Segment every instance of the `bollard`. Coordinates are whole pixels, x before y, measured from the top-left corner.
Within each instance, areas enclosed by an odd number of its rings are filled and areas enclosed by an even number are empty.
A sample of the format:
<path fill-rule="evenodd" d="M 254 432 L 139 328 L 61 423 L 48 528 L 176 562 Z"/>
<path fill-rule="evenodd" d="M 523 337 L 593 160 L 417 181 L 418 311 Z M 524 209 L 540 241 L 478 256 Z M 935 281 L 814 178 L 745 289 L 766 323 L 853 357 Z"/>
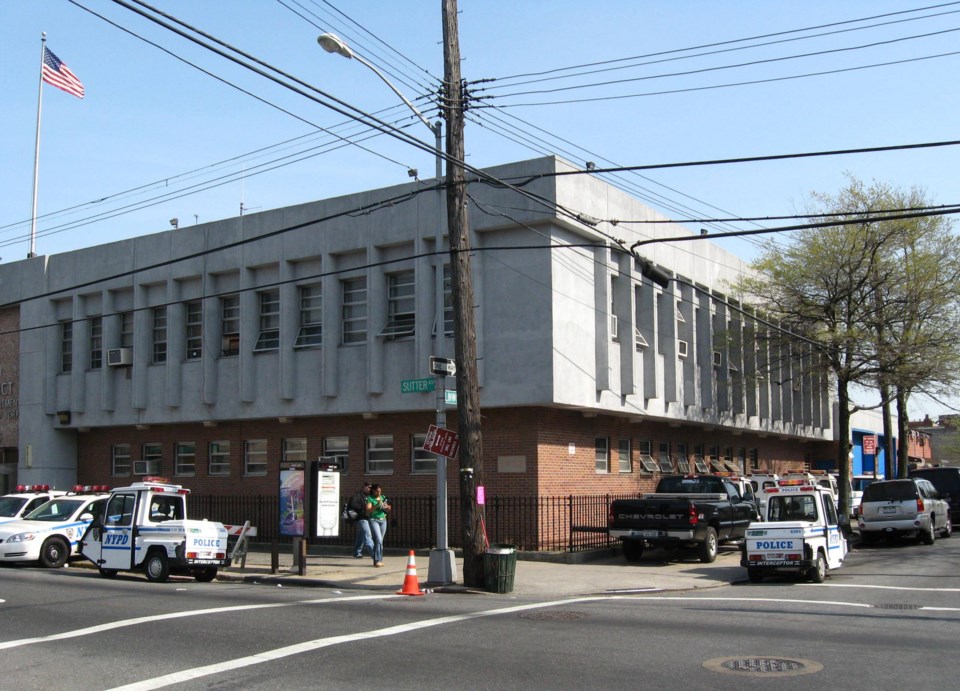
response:
<path fill-rule="evenodd" d="M 298 575 L 300 576 L 304 576 L 306 572 L 307 556 L 307 546 L 308 548 L 307 540 L 303 538 L 299 538 L 297 547 Z"/>
<path fill-rule="evenodd" d="M 277 539 L 273 539 L 271 543 L 271 574 L 276 574 L 279 569 L 279 543 Z"/>

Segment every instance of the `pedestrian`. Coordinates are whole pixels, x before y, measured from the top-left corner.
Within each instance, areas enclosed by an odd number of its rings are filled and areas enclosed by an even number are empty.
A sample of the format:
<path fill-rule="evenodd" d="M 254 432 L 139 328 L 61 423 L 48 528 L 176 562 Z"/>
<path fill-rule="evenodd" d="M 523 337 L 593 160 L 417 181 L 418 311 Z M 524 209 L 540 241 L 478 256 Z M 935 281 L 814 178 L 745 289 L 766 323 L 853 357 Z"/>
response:
<path fill-rule="evenodd" d="M 374 552 L 374 544 L 372 539 L 370 523 L 366 514 L 366 508 L 367 498 L 371 491 L 371 482 L 365 481 L 362 485 L 360 490 L 351 497 L 347 505 L 348 509 L 356 513 L 357 518 L 353 521 L 356 528 L 356 535 L 353 547 L 353 556 L 358 559 L 363 557 L 364 547 L 372 556 Z"/>
<path fill-rule="evenodd" d="M 366 509 L 365 514 L 368 518 L 373 542 L 373 557 L 374 567 L 383 567 L 383 542 L 387 528 L 387 515 L 392 509 L 379 484 L 373 484 L 369 495 L 366 499 Z"/>

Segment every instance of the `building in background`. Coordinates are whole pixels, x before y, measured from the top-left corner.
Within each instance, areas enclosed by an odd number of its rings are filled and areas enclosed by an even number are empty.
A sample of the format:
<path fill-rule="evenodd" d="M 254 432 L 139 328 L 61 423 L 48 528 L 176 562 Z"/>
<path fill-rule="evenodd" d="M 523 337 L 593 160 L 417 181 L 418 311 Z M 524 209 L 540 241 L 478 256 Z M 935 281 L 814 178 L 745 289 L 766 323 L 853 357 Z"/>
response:
<path fill-rule="evenodd" d="M 348 494 L 364 477 L 384 484 L 392 497 L 435 493 L 436 458 L 418 447 L 436 414 L 427 361 L 432 354 L 453 358 L 448 246 L 435 243 L 442 196 L 419 181 L 403 185 L 162 232 L 86 249 L 0 265 L 0 318 L 6 339 L 0 364 L 7 391 L 15 392 L 18 425 L 4 424 L 2 444 L 21 482 L 121 484 L 145 475 L 162 474 L 203 494 L 276 494 L 281 465 L 331 456 L 341 459 Z M 469 187 L 484 453 L 483 483 L 488 495 L 537 496 L 631 492 L 652 488 L 661 472 L 751 471 L 821 466 L 835 456 L 827 375 L 804 344 L 769 347 L 764 326 L 732 288 L 748 265 L 707 240 L 670 242 L 690 233 L 594 175 L 553 176 L 575 168 L 549 156 L 488 170 L 537 197 L 478 182 Z M 638 254 L 672 276 L 666 288 L 649 281 L 640 260 L 623 249 L 649 238 Z M 437 309 L 436 271 L 443 275 L 443 307 Z M 455 407 L 449 407 L 447 427 L 456 429 Z M 586 223 L 557 211 L 574 209 Z"/>

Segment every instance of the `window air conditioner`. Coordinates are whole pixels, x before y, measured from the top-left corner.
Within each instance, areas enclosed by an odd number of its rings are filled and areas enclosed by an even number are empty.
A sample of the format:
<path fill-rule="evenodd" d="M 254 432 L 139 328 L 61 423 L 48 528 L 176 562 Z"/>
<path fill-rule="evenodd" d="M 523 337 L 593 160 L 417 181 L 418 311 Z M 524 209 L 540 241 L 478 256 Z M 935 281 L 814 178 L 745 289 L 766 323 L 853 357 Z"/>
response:
<path fill-rule="evenodd" d="M 107 364 L 114 367 L 125 366 L 130 366 L 132 363 L 132 349 L 128 348 L 107 349 Z"/>

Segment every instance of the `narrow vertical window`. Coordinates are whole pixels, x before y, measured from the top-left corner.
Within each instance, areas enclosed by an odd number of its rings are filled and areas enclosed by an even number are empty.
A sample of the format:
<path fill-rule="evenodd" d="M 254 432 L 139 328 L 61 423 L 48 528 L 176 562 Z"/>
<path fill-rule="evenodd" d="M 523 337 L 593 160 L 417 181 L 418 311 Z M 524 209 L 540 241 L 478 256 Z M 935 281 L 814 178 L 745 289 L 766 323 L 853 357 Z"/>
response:
<path fill-rule="evenodd" d="M 595 437 L 595 470 L 599 473 L 605 473 L 609 472 L 609 458 L 610 454 L 609 439 L 605 437 Z"/>
<path fill-rule="evenodd" d="M 209 474 L 213 476 L 228 476 L 230 473 L 230 444 L 229 440 L 210 441 L 208 452 Z"/>
<path fill-rule="evenodd" d="M 126 348 L 133 348 L 134 320 L 132 311 L 127 311 L 120 314 L 120 340 L 119 347 Z"/>
<path fill-rule="evenodd" d="M 111 474 L 114 476 L 129 476 L 131 471 L 131 448 L 130 444 L 113 444 L 111 451 Z"/>
<path fill-rule="evenodd" d="M 618 467 L 620 473 L 632 473 L 631 442 L 629 438 L 619 439 L 618 452 Z"/>
<path fill-rule="evenodd" d="M 101 369 L 103 360 L 102 323 L 102 316 L 98 316 L 90 318 L 90 331 L 89 335 L 90 353 L 90 369 L 94 370 Z"/>
<path fill-rule="evenodd" d="M 324 438 L 323 445 L 323 456 L 336 459 L 342 474 L 346 474 L 348 469 L 349 437 L 345 436 L 333 436 Z"/>
<path fill-rule="evenodd" d="M 68 373 L 72 371 L 73 325 L 71 321 L 61 322 L 60 355 L 60 369 L 61 373 Z"/>
<path fill-rule="evenodd" d="M 256 440 L 247 440 L 244 444 L 244 474 L 248 476 L 254 475 L 259 476 L 267 475 L 267 443 L 265 439 L 258 439 Z"/>
<path fill-rule="evenodd" d="M 415 331 L 415 271 L 410 271 L 387 275 L 387 322 L 381 331 L 379 335 L 391 340 L 414 335 Z"/>
<path fill-rule="evenodd" d="M 279 296 L 279 290 L 271 290 L 258 293 L 259 305 L 259 334 L 254 350 L 259 351 L 277 350 L 279 346 L 280 301 Z"/>
<path fill-rule="evenodd" d="M 443 267 L 443 314 L 444 334 L 449 337 L 454 335 L 454 316 L 452 292 L 452 287 L 451 266 L 448 264 Z"/>
<path fill-rule="evenodd" d="M 196 444 L 193 442 L 179 442 L 175 444 L 175 461 L 174 474 L 191 476 L 195 475 L 196 467 Z"/>
<path fill-rule="evenodd" d="M 240 304 L 238 295 L 234 294 L 222 297 L 220 301 L 221 313 L 221 356 L 234 356 L 239 354 L 240 342 Z"/>
<path fill-rule="evenodd" d="M 152 340 L 153 346 L 152 361 L 154 364 L 165 363 L 167 359 L 167 311 L 165 306 L 157 307 L 152 310 L 153 323 L 152 330 Z"/>
<path fill-rule="evenodd" d="M 426 434 L 421 433 L 412 435 L 411 441 L 412 445 L 411 464 L 411 469 L 414 474 L 435 474 L 437 469 L 437 455 L 431 452 L 426 451 L 422 448 L 426 438 Z"/>
<path fill-rule="evenodd" d="M 394 456 L 393 439 L 392 435 L 370 435 L 367 439 L 367 448 L 366 469 L 367 473 L 376 474 L 388 474 L 393 472 L 393 462 Z"/>
<path fill-rule="evenodd" d="M 351 278 L 341 282 L 342 290 L 342 344 L 366 343 L 367 335 L 367 296 L 366 277 Z"/>
<path fill-rule="evenodd" d="M 322 294 L 320 284 L 299 286 L 300 309 L 299 330 L 294 347 L 317 346 L 322 344 Z"/>
<path fill-rule="evenodd" d="M 202 309 L 202 301 L 196 301 L 186 302 L 185 323 L 186 347 L 186 359 L 192 360 L 201 358 L 202 353 L 203 320 Z"/>

